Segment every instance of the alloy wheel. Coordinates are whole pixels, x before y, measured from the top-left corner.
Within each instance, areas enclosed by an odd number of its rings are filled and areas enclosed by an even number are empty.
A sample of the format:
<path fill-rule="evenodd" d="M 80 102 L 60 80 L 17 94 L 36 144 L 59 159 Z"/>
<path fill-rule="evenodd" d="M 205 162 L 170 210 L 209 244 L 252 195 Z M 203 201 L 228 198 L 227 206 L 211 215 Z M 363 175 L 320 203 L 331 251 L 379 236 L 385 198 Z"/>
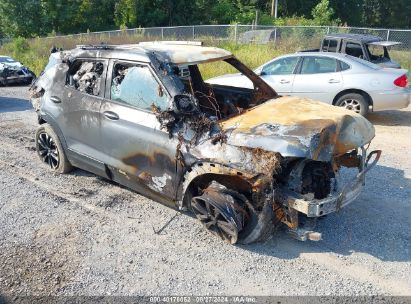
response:
<path fill-rule="evenodd" d="M 207 200 L 200 197 L 196 197 L 192 199 L 192 209 L 196 216 L 201 222 L 207 230 L 223 239 L 225 241 L 231 244 L 235 244 L 238 239 L 238 228 L 234 220 L 230 217 L 226 217 L 219 209 L 214 206 Z"/>
<path fill-rule="evenodd" d="M 59 165 L 60 161 L 59 160 L 59 152 L 57 147 L 56 144 L 51 136 L 45 132 L 43 132 L 39 134 L 37 141 L 38 152 L 41 159 L 46 163 L 53 169 L 57 169 Z"/>
<path fill-rule="evenodd" d="M 358 100 L 354 99 L 345 99 L 347 100 L 343 100 L 340 104 L 340 106 L 352 111 L 353 111 L 360 114 L 361 112 L 361 104 Z"/>

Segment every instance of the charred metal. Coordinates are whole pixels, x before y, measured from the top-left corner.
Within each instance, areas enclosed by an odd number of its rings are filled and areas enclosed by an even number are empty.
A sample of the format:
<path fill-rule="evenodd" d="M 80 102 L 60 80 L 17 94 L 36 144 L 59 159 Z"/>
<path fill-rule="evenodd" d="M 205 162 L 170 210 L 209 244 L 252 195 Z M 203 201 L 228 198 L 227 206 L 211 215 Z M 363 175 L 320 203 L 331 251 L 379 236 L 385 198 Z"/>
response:
<path fill-rule="evenodd" d="M 62 128 L 81 130 L 98 126 L 102 128 L 98 136 L 113 135 L 108 138 L 116 143 L 89 156 L 99 161 L 94 171 L 156 200 L 182 210 L 191 209 L 199 220 L 209 231 L 230 243 L 249 243 L 265 239 L 280 225 L 285 225 L 293 236 L 301 240 L 320 240 L 322 235 L 313 230 L 316 218 L 338 210 L 354 200 L 358 196 L 365 181 L 365 174 L 377 163 L 381 151 L 368 152 L 364 147 L 374 138 L 374 128 L 366 119 L 349 111 L 310 100 L 294 97 L 281 97 L 258 76 L 235 58 L 231 53 L 220 49 L 184 44 L 147 43 L 140 45 L 114 46 L 81 46 L 74 50 L 52 54 L 49 65 L 32 88 L 32 102 L 43 122 L 48 122 L 49 117 L 58 117 L 65 111 L 77 111 L 64 98 L 69 98 L 81 106 L 83 113 L 88 111 L 93 113 L 77 117 L 77 112 L 72 117 L 78 121 L 61 120 Z M 198 64 L 223 60 L 249 78 L 255 89 L 249 89 L 207 84 L 203 79 Z M 142 100 L 141 104 L 122 104 L 122 99 L 112 97 L 125 88 L 121 86 L 137 67 L 148 69 L 158 86 L 152 92 L 149 100 Z M 359 171 L 348 184 L 341 184 L 339 176 L 341 167 Z M 69 154 L 69 160 L 81 168 L 86 166 Z M 116 141 L 119 131 L 128 136 L 125 141 Z M 167 106 L 154 102 L 165 97 L 169 100 Z M 113 154 L 106 157 L 105 150 Z M 51 100 L 54 106 L 46 107 Z"/>

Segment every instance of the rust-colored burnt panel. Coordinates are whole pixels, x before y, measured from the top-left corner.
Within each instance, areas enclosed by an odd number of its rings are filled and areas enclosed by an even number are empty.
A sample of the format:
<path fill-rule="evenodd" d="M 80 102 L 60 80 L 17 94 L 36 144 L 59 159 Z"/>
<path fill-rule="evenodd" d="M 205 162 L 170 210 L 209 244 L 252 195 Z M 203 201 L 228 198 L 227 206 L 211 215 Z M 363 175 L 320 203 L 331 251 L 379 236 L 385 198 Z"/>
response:
<path fill-rule="evenodd" d="M 236 146 L 244 146 L 252 148 L 260 148 L 268 151 L 277 152 L 284 156 L 304 157 L 322 161 L 330 161 L 334 155 L 341 154 L 369 143 L 375 135 L 374 126 L 363 117 L 351 111 L 310 100 L 297 97 L 282 97 L 267 102 L 229 119 L 220 122 L 221 128 L 229 134 L 227 143 Z"/>
<path fill-rule="evenodd" d="M 152 155 L 136 154 L 125 157 L 122 161 L 128 166 L 134 168 L 133 172 L 135 176 L 138 176 L 139 180 L 153 190 L 166 194 L 175 195 L 173 176 L 175 176 L 176 166 L 175 162 L 166 155 L 155 151 Z"/>

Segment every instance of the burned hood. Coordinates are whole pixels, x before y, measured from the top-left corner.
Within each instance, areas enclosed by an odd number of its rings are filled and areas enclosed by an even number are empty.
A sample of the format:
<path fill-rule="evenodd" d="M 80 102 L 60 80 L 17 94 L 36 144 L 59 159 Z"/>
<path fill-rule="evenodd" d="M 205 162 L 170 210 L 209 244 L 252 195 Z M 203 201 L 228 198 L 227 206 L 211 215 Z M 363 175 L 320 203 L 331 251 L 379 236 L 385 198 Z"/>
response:
<path fill-rule="evenodd" d="M 259 148 L 268 151 L 280 153 L 284 157 L 302 157 L 320 161 L 330 161 L 334 155 L 341 154 L 369 143 L 375 135 L 374 127 L 367 119 L 351 111 L 319 102 L 298 97 L 282 97 L 274 100 L 270 100 L 239 115 L 220 122 L 221 127 L 227 133 L 227 144 L 240 147 Z"/>

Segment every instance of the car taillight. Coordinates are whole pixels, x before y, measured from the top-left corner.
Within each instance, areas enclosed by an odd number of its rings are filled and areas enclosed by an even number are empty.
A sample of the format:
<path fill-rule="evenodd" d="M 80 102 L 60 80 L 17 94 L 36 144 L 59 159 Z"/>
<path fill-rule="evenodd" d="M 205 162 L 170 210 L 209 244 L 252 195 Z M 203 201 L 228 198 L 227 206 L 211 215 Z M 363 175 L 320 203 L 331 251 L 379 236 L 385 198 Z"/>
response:
<path fill-rule="evenodd" d="M 405 74 L 401 76 L 394 81 L 394 84 L 397 86 L 402 87 L 406 87 L 408 84 L 408 79 L 406 74 Z"/>

